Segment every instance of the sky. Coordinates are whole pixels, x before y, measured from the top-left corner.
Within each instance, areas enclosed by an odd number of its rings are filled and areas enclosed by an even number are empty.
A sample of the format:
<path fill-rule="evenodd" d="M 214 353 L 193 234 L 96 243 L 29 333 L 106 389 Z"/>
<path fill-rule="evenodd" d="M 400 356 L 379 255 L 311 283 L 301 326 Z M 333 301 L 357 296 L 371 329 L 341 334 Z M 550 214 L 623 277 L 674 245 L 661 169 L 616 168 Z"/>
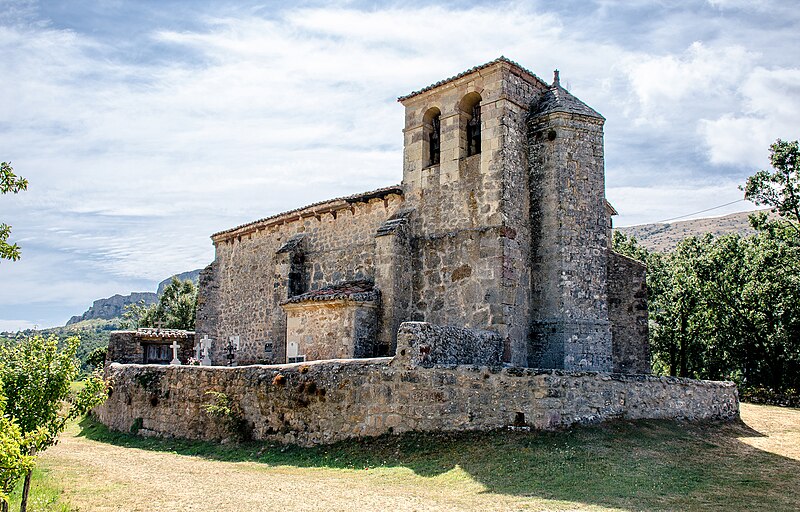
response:
<path fill-rule="evenodd" d="M 137 1 L 49 2 L 0 0 L 0 157 L 31 182 L 28 191 L 0 197 L 0 221 L 13 225 L 11 239 L 22 247 L 21 261 L 0 261 L 0 331 L 59 325 L 88 309 L 94 299 L 138 291 L 155 291 L 155 284 L 173 274 L 206 266 L 214 259 L 211 233 L 311 203 L 401 182 L 403 109 L 397 97 L 504 55 L 549 81 L 558 67 L 562 85 L 605 116 L 606 196 L 620 213 L 614 224 L 622 226 L 661 221 L 742 199 L 738 186 L 757 170 L 768 167 L 768 145 L 776 139 L 797 140 L 800 115 L 800 12 L 793 1 L 747 0 L 648 1 L 632 0 L 489 2 L 361 2 Z M 700 216 L 752 209 L 755 205 L 741 201 Z"/>

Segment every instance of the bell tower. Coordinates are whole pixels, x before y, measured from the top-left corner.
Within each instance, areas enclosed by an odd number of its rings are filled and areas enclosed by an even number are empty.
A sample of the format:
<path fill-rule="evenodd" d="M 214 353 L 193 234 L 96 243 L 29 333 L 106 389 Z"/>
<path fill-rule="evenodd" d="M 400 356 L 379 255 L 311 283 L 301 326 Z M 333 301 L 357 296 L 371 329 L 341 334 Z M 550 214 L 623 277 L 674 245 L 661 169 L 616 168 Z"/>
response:
<path fill-rule="evenodd" d="M 406 206 L 416 212 L 410 219 L 411 245 L 415 263 L 412 298 L 413 319 L 443 325 L 455 325 L 498 332 L 504 339 L 504 360 L 519 366 L 527 366 L 530 311 L 530 230 L 526 122 L 529 106 L 547 90 L 547 84 L 517 63 L 503 57 L 399 98 L 405 109 L 403 185 Z"/>

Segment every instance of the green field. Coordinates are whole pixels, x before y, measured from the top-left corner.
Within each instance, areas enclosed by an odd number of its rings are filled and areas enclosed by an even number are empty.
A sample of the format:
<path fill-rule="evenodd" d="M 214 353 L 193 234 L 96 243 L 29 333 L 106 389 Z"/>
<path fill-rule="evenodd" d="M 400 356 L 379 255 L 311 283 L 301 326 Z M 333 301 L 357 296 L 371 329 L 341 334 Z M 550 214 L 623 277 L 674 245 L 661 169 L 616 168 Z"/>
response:
<path fill-rule="evenodd" d="M 667 421 L 614 422 L 605 425 L 548 433 L 500 432 L 477 434 L 409 434 L 308 449 L 254 443 L 241 445 L 140 438 L 110 431 L 88 419 L 73 427 L 60 444 L 41 458 L 47 474 L 40 482 L 62 490 L 61 503 L 83 510 L 370 510 L 387 508 L 402 510 L 800 510 L 800 410 L 743 404 L 741 422 L 692 424 Z M 198 494 L 185 489 L 205 489 Z"/>

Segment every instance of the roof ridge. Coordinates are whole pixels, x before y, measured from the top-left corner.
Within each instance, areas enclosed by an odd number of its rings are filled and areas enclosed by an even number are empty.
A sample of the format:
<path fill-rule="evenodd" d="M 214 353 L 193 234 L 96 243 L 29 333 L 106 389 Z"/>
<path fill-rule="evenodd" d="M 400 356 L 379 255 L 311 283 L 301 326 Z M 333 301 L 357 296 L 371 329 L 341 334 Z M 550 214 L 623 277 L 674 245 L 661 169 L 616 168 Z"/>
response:
<path fill-rule="evenodd" d="M 545 86 L 549 85 L 534 73 L 513 60 L 502 55 L 493 60 L 471 68 L 448 78 L 444 79 L 403 96 L 398 97 L 396 101 L 400 102 L 428 91 L 440 86 L 456 80 L 475 72 L 479 71 L 499 62 L 503 62 L 511 65 L 526 73 L 542 83 Z"/>
<path fill-rule="evenodd" d="M 218 237 L 229 234 L 248 227 L 278 219 L 287 215 L 299 213 L 306 210 L 331 203 L 342 202 L 356 202 L 363 199 L 370 199 L 373 197 L 379 197 L 384 194 L 393 193 L 403 194 L 402 185 L 398 184 L 356 194 L 334 198 L 313 203 L 297 208 L 285 211 L 260 219 L 242 224 L 238 226 L 215 233 L 211 235 L 212 240 Z"/>

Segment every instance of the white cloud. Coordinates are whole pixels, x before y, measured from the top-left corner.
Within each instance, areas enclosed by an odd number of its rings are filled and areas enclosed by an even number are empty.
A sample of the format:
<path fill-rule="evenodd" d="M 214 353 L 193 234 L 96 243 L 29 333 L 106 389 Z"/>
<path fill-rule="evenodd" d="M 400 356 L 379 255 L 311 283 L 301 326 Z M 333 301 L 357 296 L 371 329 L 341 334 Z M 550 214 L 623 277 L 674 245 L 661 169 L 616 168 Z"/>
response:
<path fill-rule="evenodd" d="M 767 9 L 772 6 L 775 2 L 768 0 L 707 0 L 709 5 L 722 10 L 729 9 L 738 9 L 762 11 Z"/>
<path fill-rule="evenodd" d="M 700 120 L 699 132 L 708 147 L 711 162 L 715 164 L 747 165 L 754 169 L 768 165 L 768 146 L 778 138 L 793 140 L 800 137 L 797 122 L 800 117 L 800 68 L 770 70 L 759 67 L 753 70 L 741 85 L 740 91 L 744 97 L 741 111 L 737 113 L 727 113 L 713 120 Z"/>
<path fill-rule="evenodd" d="M 94 298 L 141 289 L 173 273 L 205 265 L 213 256 L 210 233 L 308 203 L 395 183 L 401 179 L 403 111 L 394 98 L 504 54 L 548 80 L 555 67 L 573 92 L 606 116 L 609 196 L 623 214 L 638 221 L 657 220 L 717 203 L 742 179 L 724 166 L 749 161 L 757 147 L 788 119 L 797 119 L 794 72 L 763 51 L 784 33 L 775 29 L 760 47 L 753 46 L 759 26 L 743 30 L 743 18 L 699 20 L 689 11 L 652 25 L 651 33 L 615 32 L 612 23 L 627 3 L 599 2 L 601 11 L 552 12 L 549 5 L 513 2 L 464 8 L 440 5 L 355 8 L 287 8 L 258 16 L 259 9 L 210 7 L 193 16 L 164 7 L 157 19 L 130 32 L 139 38 L 119 44 L 97 31 L 61 28 L 57 19 L 0 24 L 0 155 L 32 182 L 28 191 L 16 197 L 2 197 L 3 220 L 13 224 L 13 239 L 23 241 L 23 261 L 0 266 L 0 306 L 47 301 L 89 305 Z M 702 25 L 722 24 L 718 36 L 684 40 L 674 35 Z M 640 28 L 663 12 L 647 16 L 640 11 L 656 8 L 643 3 L 623 20 L 626 27 Z M 739 142 L 753 126 L 766 135 L 747 143 Z M 678 51 L 649 40 L 671 41 Z M 709 171 L 706 157 L 721 166 Z M 32 17 L 30 5 L 20 11 Z"/>
<path fill-rule="evenodd" d="M 641 109 L 638 119 L 644 122 L 663 122 L 668 118 L 673 118 L 683 115 L 682 109 L 690 106 L 696 109 L 703 109 L 734 101 L 739 93 L 739 85 L 749 72 L 758 56 L 740 46 L 710 47 L 700 42 L 693 42 L 683 54 L 658 56 L 642 55 L 631 56 L 626 65 L 630 82 Z"/>
<path fill-rule="evenodd" d="M 37 329 L 41 327 L 35 323 L 27 320 L 10 320 L 0 319 L 0 333 L 5 332 L 14 332 L 22 330 L 31 329 Z"/>

